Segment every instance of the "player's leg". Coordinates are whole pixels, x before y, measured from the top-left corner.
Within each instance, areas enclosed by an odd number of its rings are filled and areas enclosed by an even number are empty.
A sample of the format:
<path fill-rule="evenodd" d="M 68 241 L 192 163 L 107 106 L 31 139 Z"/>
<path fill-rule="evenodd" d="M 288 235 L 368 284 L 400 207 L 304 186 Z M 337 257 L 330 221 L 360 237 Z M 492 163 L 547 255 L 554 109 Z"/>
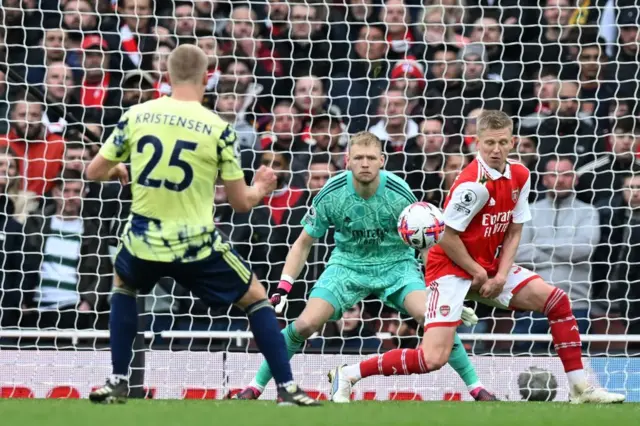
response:
<path fill-rule="evenodd" d="M 335 386 L 341 388 L 332 393 L 341 395 L 335 402 L 348 402 L 343 399 L 348 394 L 345 390 L 348 386 L 366 377 L 380 375 L 386 376 L 399 375 L 424 374 L 439 369 L 446 364 L 449 358 L 454 344 L 457 326 L 462 323 L 461 319 L 464 297 L 470 287 L 470 281 L 447 275 L 430 284 L 426 300 L 425 329 L 423 340 L 419 349 L 400 349 L 390 351 L 363 361 L 358 364 L 340 369 L 345 373 L 333 381 Z"/>
<path fill-rule="evenodd" d="M 392 284 L 377 296 L 387 305 L 401 312 L 409 314 L 420 324 L 424 325 L 425 309 L 427 302 L 427 293 L 422 273 L 414 262 L 403 262 L 395 265 L 386 273 L 388 281 Z M 461 341 L 456 332 L 452 350 L 448 362 L 466 384 L 472 397 L 477 400 L 495 400 L 495 396 L 486 390 L 480 381 Z M 357 377 L 359 373 L 359 363 L 332 370 L 329 375 L 332 382 L 341 376 L 350 377 Z M 347 403 L 350 393 L 350 381 L 345 380 L 342 386 L 336 385 L 331 389 L 335 389 L 334 399 Z M 398 349 L 397 353 L 402 354 L 404 350 Z M 387 356 L 393 357 L 394 353 Z M 397 374 L 403 374 L 403 370 Z"/>
<path fill-rule="evenodd" d="M 583 368 L 582 360 L 580 332 L 571 308 L 570 300 L 564 291 L 548 284 L 534 273 L 524 268 L 513 265 L 502 292 L 497 298 L 489 300 L 483 299 L 474 292 L 469 293 L 469 297 L 491 306 L 522 311 L 530 311 L 542 313 L 548 319 L 553 342 L 568 378 L 571 388 L 571 401 L 577 403 L 589 402 L 602 403 L 623 402 L 624 395 L 614 394 L 588 384 L 586 374 Z"/>
<path fill-rule="evenodd" d="M 508 302 L 511 308 L 519 310 L 539 312 L 547 317 L 555 349 L 562 363 L 571 387 L 570 398 L 573 403 L 618 403 L 624 401 L 625 397 L 620 394 L 610 393 L 603 389 L 589 385 L 582 363 L 581 339 L 578 325 L 571 308 L 570 300 L 564 291 L 548 284 L 539 277 L 527 270 L 516 266 L 512 270 L 505 286 L 505 291 L 512 293 L 505 296 L 511 298 Z"/>
<path fill-rule="evenodd" d="M 346 306 L 354 297 L 344 297 L 350 294 L 349 288 L 348 271 L 339 266 L 333 265 L 327 268 L 320 277 L 310 294 L 308 302 L 300 316 L 282 331 L 290 359 L 303 346 L 305 341 L 331 319 L 340 319 L 343 310 L 351 306 Z M 263 362 L 259 368 L 256 375 L 249 385 L 237 396 L 241 399 L 257 399 L 262 393 L 272 377 L 271 373 L 267 364 Z"/>
<path fill-rule="evenodd" d="M 138 315 L 136 298 L 138 293 L 148 293 L 162 275 L 163 265 L 157 262 L 149 262 L 133 257 L 126 248 L 121 247 L 116 258 L 114 288 L 112 293 L 109 323 L 112 366 L 112 375 L 103 386 L 90 393 L 90 401 L 103 403 L 125 402 L 128 395 L 128 386 L 129 368 L 133 353 L 133 345 L 138 329 Z"/>
<path fill-rule="evenodd" d="M 464 382 L 469 392 L 474 399 L 480 401 L 491 401 L 496 400 L 495 396 L 485 388 L 478 376 L 474 366 L 471 362 L 464 345 L 456 332 L 454 339 L 454 343 L 448 361 L 448 363 Z M 426 289 L 420 290 L 413 290 L 402 297 L 405 311 L 415 319 L 419 323 L 423 324 L 427 297 Z"/>
<path fill-rule="evenodd" d="M 214 251 L 208 259 L 183 265 L 176 277 L 177 281 L 190 290 L 204 302 L 211 307 L 234 304 L 244 310 L 247 315 L 255 343 L 267 362 L 275 378 L 278 391 L 278 405 L 317 406 L 318 402 L 311 398 L 294 383 L 286 347 L 275 312 L 268 299 L 266 290 L 251 272 L 247 263 L 230 248 L 229 244 L 224 244 L 218 239 L 214 245 Z"/>
<path fill-rule="evenodd" d="M 309 301 L 298 319 L 288 325 L 282 332 L 287 350 L 289 360 L 293 357 L 304 344 L 306 340 L 323 326 L 333 315 L 335 311 L 334 307 L 324 299 L 317 297 L 312 297 Z M 263 393 L 265 388 L 273 376 L 267 363 L 263 362 L 248 387 L 241 392 L 238 396 L 239 399 L 257 399 Z"/>

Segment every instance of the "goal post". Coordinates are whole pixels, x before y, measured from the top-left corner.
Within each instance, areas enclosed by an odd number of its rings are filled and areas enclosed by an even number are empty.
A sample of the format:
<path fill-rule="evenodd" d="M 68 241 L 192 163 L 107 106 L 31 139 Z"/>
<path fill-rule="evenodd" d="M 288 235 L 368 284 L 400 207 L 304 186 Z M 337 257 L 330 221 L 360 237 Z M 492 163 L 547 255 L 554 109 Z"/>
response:
<path fill-rule="evenodd" d="M 131 208 L 131 186 L 87 182 L 83 171 L 124 112 L 136 104 L 172 94 L 166 58 L 177 45 L 192 42 L 204 50 L 209 60 L 203 104 L 236 128 L 236 152 L 249 183 L 260 164 L 275 168 L 279 188 L 248 214 L 233 213 L 222 185 L 216 185 L 215 224 L 222 235 L 246 259 L 271 296 L 277 286 L 288 251 L 302 230 L 301 221 L 318 191 L 329 178 L 345 170 L 349 136 L 367 129 L 383 141 L 385 169 L 403 178 L 418 199 L 441 207 L 459 171 L 475 157 L 477 118 L 483 109 L 502 109 L 513 118 L 515 138 L 511 158 L 530 169 L 532 221 L 526 224 L 516 261 L 567 293 L 579 320 L 585 366 L 592 381 L 640 402 L 640 285 L 640 70 L 638 61 L 640 6 L 634 2 L 549 0 L 483 7 L 470 0 L 255 0 L 248 2 L 141 0 L 5 0 L 0 8 L 0 397 L 85 397 L 109 375 L 109 314 L 115 254 Z M 138 297 L 139 332 L 134 349 L 131 383 L 138 397 L 220 399 L 248 384 L 261 361 L 246 319 L 238 308 L 209 309 L 174 281 L 163 279 L 150 294 Z M 471 302 L 481 322 L 458 330 L 482 381 L 502 398 L 520 400 L 518 377 L 533 366 L 551 372 L 558 382 L 557 400 L 567 400 L 566 383 L 544 317 L 503 311 Z M 292 362 L 296 379 L 318 399 L 330 395 L 325 375 L 331 367 L 395 348 L 415 347 L 423 335 L 418 324 L 370 297 L 316 333 Z M 464 386 L 450 368 L 421 377 L 377 378 L 355 387 L 356 400 L 469 399 Z M 279 319 L 284 327 L 301 313 L 334 248 L 341 223 L 317 241 Z M 264 397 L 276 397 L 271 386 Z"/>

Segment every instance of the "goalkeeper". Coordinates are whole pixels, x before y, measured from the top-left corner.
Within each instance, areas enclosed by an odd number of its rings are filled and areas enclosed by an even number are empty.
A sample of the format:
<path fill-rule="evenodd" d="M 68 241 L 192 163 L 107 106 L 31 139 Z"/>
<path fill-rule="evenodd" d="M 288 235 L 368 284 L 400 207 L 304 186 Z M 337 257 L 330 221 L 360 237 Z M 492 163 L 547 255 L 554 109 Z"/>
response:
<path fill-rule="evenodd" d="M 336 246 L 325 270 L 311 291 L 307 305 L 299 317 L 283 330 L 289 357 L 293 356 L 310 336 L 321 328 L 327 321 L 339 319 L 345 311 L 372 293 L 388 306 L 412 316 L 418 323 L 423 323 L 426 309 L 426 289 L 424 279 L 414 251 L 403 242 L 397 231 L 398 217 L 405 207 L 417 201 L 407 184 L 392 173 L 381 171 L 384 161 L 380 139 L 370 133 L 362 131 L 351 138 L 347 159 L 350 171 L 342 173 L 329 180 L 316 197 L 303 220 L 304 229 L 288 254 L 277 293 L 271 299 L 278 313 L 282 310 L 295 278 L 300 274 L 314 241 L 325 233 L 332 224 L 336 230 Z M 457 336 L 448 362 L 461 377 L 476 400 L 495 400 L 494 396 L 482 386 L 460 340 Z M 258 399 L 272 377 L 268 366 L 264 361 L 249 386 L 234 397 L 240 399 Z M 465 313 L 467 322 L 472 323 L 478 320 L 469 308 Z"/>
<path fill-rule="evenodd" d="M 171 277 L 198 296 L 209 306 L 236 304 L 246 312 L 257 345 L 274 371 L 278 387 L 278 403 L 282 405 L 314 406 L 319 404 L 295 385 L 285 346 L 273 308 L 267 299 L 264 288 L 250 271 L 247 264 L 221 238 L 214 226 L 213 211 L 215 182 L 220 171 L 232 208 L 247 212 L 274 188 L 275 178 L 272 169 L 262 168 L 257 171 L 254 186 L 247 187 L 237 157 L 237 138 L 234 130 L 219 117 L 201 105 L 207 81 L 208 58 L 203 51 L 192 45 L 182 45 L 169 54 L 168 65 L 173 95 L 134 106 L 123 116 L 112 134 L 88 168 L 87 177 L 93 180 L 119 179 L 125 184 L 128 180 L 128 171 L 121 162 L 130 157 L 132 174 L 132 213 L 125 229 L 115 262 L 115 284 L 112 297 L 109 328 L 113 374 L 103 386 L 90 393 L 90 400 L 98 403 L 125 402 L 128 395 L 128 376 L 133 344 L 137 331 L 136 297 L 138 293 L 148 293 L 163 276 Z"/>

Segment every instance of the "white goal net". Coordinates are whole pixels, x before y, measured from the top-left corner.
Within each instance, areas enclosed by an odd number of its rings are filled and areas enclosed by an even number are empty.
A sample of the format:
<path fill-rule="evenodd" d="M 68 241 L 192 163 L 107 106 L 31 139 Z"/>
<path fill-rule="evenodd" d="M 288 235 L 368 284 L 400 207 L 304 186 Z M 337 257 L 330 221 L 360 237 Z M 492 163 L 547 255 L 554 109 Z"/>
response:
<path fill-rule="evenodd" d="M 385 168 L 404 178 L 419 199 L 441 206 L 460 169 L 474 158 L 476 119 L 483 109 L 503 109 L 514 119 L 517 138 L 512 157 L 528 166 L 532 177 L 531 208 L 534 219 L 526 225 L 516 261 L 569 294 L 583 336 L 585 363 L 594 380 L 636 402 L 640 396 L 640 290 L 640 62 L 640 6 L 635 1 L 521 0 L 302 0 L 212 1 L 130 0 L 2 0 L 0 12 L 0 397 L 84 397 L 109 374 L 108 321 L 114 257 L 119 235 L 129 213 L 131 190 L 116 183 L 97 184 L 84 179 L 85 168 L 125 111 L 138 103 L 171 94 L 166 57 L 177 46 L 188 42 L 200 46 L 211 60 L 204 104 L 236 127 L 241 162 L 249 183 L 260 164 L 276 169 L 279 188 L 248 214 L 233 213 L 222 186 L 216 187 L 215 223 L 272 294 L 277 285 L 288 250 L 301 231 L 300 221 L 315 195 L 328 178 L 344 169 L 348 136 L 367 129 L 384 141 Z M 233 308 L 209 309 L 168 278 L 139 300 L 140 321 L 131 384 L 141 384 L 158 398 L 220 398 L 248 383 L 260 363 L 243 312 Z M 504 311 L 471 303 L 481 320 L 477 326 L 459 330 L 483 381 L 503 399 L 520 399 L 517 376 L 532 365 L 554 372 L 560 386 L 557 399 L 567 399 L 561 365 L 554 355 L 545 317 Z M 330 367 L 389 349 L 416 347 L 423 332 L 415 322 L 369 297 L 313 337 L 292 363 L 297 380 L 321 399 L 329 393 L 325 375 Z M 357 386 L 356 399 L 469 399 L 462 383 L 448 367 L 435 374 L 405 378 L 380 378 Z M 297 317 L 331 254 L 334 239 L 332 231 L 315 244 L 281 319 L 283 325 Z"/>

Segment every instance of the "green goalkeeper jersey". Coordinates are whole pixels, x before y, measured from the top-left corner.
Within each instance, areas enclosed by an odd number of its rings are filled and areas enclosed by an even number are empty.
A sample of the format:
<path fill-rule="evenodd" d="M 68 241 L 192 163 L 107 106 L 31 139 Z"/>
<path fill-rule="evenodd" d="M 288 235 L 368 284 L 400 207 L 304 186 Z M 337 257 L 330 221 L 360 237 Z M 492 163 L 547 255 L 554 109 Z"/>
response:
<path fill-rule="evenodd" d="M 302 221 L 305 230 L 311 237 L 318 238 L 325 234 L 331 225 L 335 228 L 335 238 L 336 246 L 329 260 L 329 265 L 335 264 L 353 268 L 384 264 L 388 264 L 415 258 L 415 251 L 404 243 L 397 231 L 398 218 L 403 209 L 417 200 L 406 183 L 394 174 L 386 171 L 380 171 L 380 184 L 375 194 L 367 200 L 360 197 L 354 189 L 352 172 L 348 171 L 331 178 L 313 200 L 312 205 Z"/>

